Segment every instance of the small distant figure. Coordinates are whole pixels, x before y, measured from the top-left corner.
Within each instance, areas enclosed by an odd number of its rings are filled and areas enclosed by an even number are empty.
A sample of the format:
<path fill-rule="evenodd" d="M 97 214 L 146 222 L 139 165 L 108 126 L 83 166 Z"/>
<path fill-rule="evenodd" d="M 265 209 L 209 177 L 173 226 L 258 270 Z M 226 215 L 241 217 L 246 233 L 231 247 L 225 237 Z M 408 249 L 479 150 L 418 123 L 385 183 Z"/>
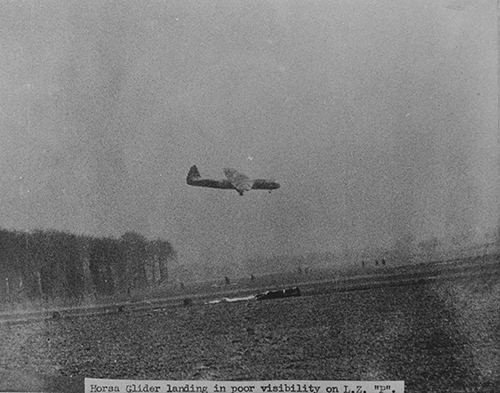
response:
<path fill-rule="evenodd" d="M 383 260 L 382 258 L 381 262 L 383 266 L 385 266 L 385 262 L 386 263 L 384 258 Z"/>
<path fill-rule="evenodd" d="M 225 283 L 226 285 L 230 285 L 230 281 L 229 277 L 225 276 Z"/>
<path fill-rule="evenodd" d="M 378 266 L 378 260 L 375 260 L 375 266 Z"/>
<path fill-rule="evenodd" d="M 255 281 L 255 277 L 252 273 L 250 276 L 250 280 L 253 281 Z"/>

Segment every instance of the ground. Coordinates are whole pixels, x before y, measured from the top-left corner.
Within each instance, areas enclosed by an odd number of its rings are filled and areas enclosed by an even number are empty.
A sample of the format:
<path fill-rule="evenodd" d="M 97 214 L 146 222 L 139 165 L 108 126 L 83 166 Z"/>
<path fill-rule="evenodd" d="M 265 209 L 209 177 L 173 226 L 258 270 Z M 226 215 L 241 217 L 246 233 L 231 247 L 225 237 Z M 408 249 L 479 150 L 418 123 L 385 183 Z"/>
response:
<path fill-rule="evenodd" d="M 83 391 L 83 377 L 174 380 L 181 379 L 238 380 L 300 379 L 321 380 L 405 380 L 406 392 L 449 392 L 462 391 L 493 392 L 500 383 L 500 283 L 498 274 L 484 277 L 462 278 L 404 286 L 389 286 L 344 292 L 322 294 L 316 290 L 315 295 L 281 299 L 232 303 L 181 305 L 149 310 L 7 325 L 0 325 L 0 390 L 65 391 Z"/>

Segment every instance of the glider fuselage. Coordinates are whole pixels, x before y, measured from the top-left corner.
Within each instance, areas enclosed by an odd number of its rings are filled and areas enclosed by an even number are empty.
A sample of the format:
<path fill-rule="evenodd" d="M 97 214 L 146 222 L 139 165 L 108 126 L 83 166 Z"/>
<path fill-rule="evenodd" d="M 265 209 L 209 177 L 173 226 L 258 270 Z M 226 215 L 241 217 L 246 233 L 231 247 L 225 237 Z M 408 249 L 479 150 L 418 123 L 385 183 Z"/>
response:
<path fill-rule="evenodd" d="M 235 189 L 241 196 L 246 191 L 253 189 L 258 190 L 267 190 L 271 191 L 280 187 L 280 184 L 272 180 L 264 179 L 258 179 L 252 180 L 236 171 L 231 169 L 225 169 L 224 172 L 228 179 L 217 180 L 211 179 L 201 178 L 200 173 L 195 165 L 191 167 L 186 180 L 188 185 L 221 189 Z"/>

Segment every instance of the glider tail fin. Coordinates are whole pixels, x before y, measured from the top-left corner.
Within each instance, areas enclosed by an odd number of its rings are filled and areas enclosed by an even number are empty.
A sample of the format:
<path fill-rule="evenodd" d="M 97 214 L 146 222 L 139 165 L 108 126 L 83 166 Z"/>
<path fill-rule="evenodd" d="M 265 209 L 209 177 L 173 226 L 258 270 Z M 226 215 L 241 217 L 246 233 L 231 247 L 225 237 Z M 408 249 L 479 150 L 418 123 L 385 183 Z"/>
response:
<path fill-rule="evenodd" d="M 196 165 L 192 165 L 190 169 L 187 176 L 187 180 L 188 184 L 191 180 L 196 180 L 200 178 L 201 178 L 200 172 L 199 171 Z"/>

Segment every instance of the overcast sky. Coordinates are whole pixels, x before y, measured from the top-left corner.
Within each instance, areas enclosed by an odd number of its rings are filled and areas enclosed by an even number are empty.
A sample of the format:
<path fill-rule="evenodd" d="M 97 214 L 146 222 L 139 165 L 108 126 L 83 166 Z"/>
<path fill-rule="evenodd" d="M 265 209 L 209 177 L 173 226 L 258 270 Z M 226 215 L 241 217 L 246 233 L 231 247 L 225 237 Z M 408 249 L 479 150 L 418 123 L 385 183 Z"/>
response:
<path fill-rule="evenodd" d="M 288 254 L 339 249 L 345 247 L 389 246 L 408 232 L 417 239 L 472 233 L 477 240 L 498 223 L 498 97 L 497 12 L 495 0 L 261 1 L 60 1 L 16 1 L 0 3 L 0 166 L 2 174 L 0 193 L 0 226 L 11 229 L 53 228 L 80 233 L 118 236 L 129 230 L 170 240 L 184 262 L 219 266 L 260 254 Z M 272 193 L 253 191 L 241 197 L 236 192 L 188 187 L 184 181 L 190 165 L 197 164 L 202 176 L 222 178 L 222 167 L 235 167 L 251 177 L 274 178 L 283 186 Z"/>

